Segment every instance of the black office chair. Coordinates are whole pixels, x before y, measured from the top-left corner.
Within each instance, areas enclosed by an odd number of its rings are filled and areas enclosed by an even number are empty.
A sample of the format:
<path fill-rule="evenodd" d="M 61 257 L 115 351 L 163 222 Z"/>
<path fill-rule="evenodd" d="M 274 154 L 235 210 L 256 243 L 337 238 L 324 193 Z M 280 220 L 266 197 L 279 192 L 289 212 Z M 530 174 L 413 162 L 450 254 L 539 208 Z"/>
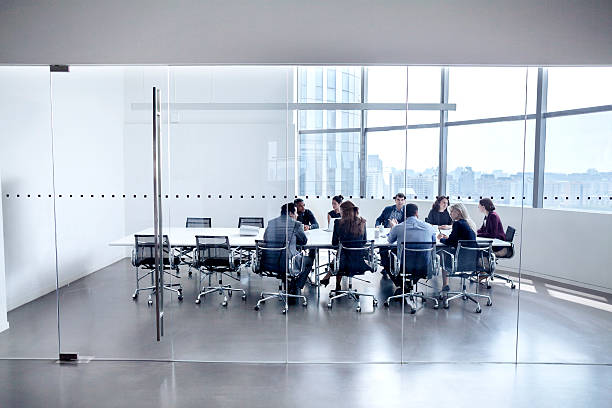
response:
<path fill-rule="evenodd" d="M 244 225 L 257 227 L 260 228 L 264 228 L 264 218 L 262 217 L 239 217 L 239 221 L 238 226 L 239 228 Z"/>
<path fill-rule="evenodd" d="M 279 243 L 272 243 L 259 240 L 255 241 L 256 246 L 252 262 L 253 268 L 253 272 L 265 277 L 272 277 L 279 280 L 279 287 L 278 292 L 261 292 L 260 299 L 254 307 L 256 311 L 260 310 L 260 306 L 268 300 L 275 298 L 283 302 L 283 306 L 282 313 L 285 314 L 288 309 L 288 298 L 298 298 L 302 300 L 302 304 L 305 308 L 308 304 L 306 296 L 288 293 L 284 284 L 291 284 L 293 279 L 297 279 L 301 271 L 294 271 L 295 257 L 287 257 L 287 247 L 285 242 Z M 304 263 L 303 259 L 299 267 L 304 268 Z"/>
<path fill-rule="evenodd" d="M 391 300 L 399 299 L 404 300 L 407 298 L 411 301 L 410 306 L 410 311 L 412 315 L 416 312 L 416 299 L 420 298 L 424 304 L 428 299 L 434 302 L 434 310 L 439 308 L 438 300 L 434 297 L 425 295 L 424 292 L 418 292 L 415 290 L 419 280 L 427 278 L 437 274 L 439 266 L 438 257 L 436 254 L 436 242 L 402 242 L 398 254 L 391 252 L 391 273 L 395 276 L 401 276 L 404 283 L 404 288 L 410 289 L 401 294 L 388 297 L 384 304 L 385 307 L 389 307 Z"/>
<path fill-rule="evenodd" d="M 349 281 L 348 290 L 331 290 L 329 294 L 330 298 L 327 305 L 331 309 L 333 305 L 333 301 L 343 297 L 347 297 L 357 302 L 356 311 L 361 313 L 360 297 L 372 297 L 373 301 L 373 307 L 378 306 L 378 301 L 374 295 L 358 292 L 352 288 L 352 280 L 355 275 L 363 275 L 366 271 L 375 272 L 378 267 L 374 253 L 374 240 L 367 241 L 361 240 L 359 241 L 345 241 L 339 243 L 332 274 L 340 278 L 347 276 Z"/>
<path fill-rule="evenodd" d="M 210 218 L 209 218 L 187 217 L 186 222 L 186 228 L 211 228 L 211 218 Z"/>
<path fill-rule="evenodd" d="M 201 298 L 210 293 L 217 292 L 225 297 L 221 305 L 226 307 L 228 303 L 228 296 L 231 297 L 233 292 L 237 291 L 242 292 L 242 300 L 246 300 L 246 292 L 242 289 L 232 288 L 230 284 L 223 285 L 223 274 L 235 280 L 239 280 L 230 274 L 237 271 L 238 266 L 233 257 L 233 252 L 230 247 L 228 236 L 196 236 L 196 245 L 194 255 L 194 267 L 200 271 L 200 279 L 203 274 L 208 276 L 209 280 L 209 286 L 202 287 L 195 301 L 196 304 L 200 304 Z M 218 286 L 211 286 L 211 277 L 214 273 L 218 279 Z"/>
<path fill-rule="evenodd" d="M 481 308 L 477 298 L 487 298 L 487 306 L 492 306 L 492 301 L 490 296 L 477 293 L 471 293 L 467 292 L 466 281 L 473 277 L 477 279 L 482 276 L 491 276 L 495 270 L 495 256 L 492 249 L 492 240 L 485 240 L 479 241 L 473 240 L 460 240 L 454 254 L 446 250 L 440 251 L 442 268 L 446 271 L 448 277 L 461 277 L 462 291 L 458 292 L 449 291 L 444 301 L 443 307 L 448 310 L 450 301 L 459 298 L 473 301 L 477 306 L 475 313 L 481 313 Z M 476 285 L 477 292 L 480 285 Z"/>
<path fill-rule="evenodd" d="M 505 241 L 510 243 L 510 247 L 500 247 L 498 248 L 494 247 L 493 249 L 496 255 L 496 260 L 501 259 L 509 259 L 513 257 L 515 252 L 514 247 L 513 241 L 516 231 L 514 227 L 508 226 L 505 233 Z M 516 286 L 513 281 L 509 276 L 504 276 L 499 274 L 493 273 L 491 280 L 498 278 L 503 280 L 506 282 L 511 284 L 511 289 L 515 289 Z"/>
<path fill-rule="evenodd" d="M 186 222 L 186 228 L 211 228 L 211 218 L 187 217 Z M 185 264 L 189 266 L 188 273 L 189 277 L 192 275 L 193 259 L 193 252 L 194 252 L 192 248 L 179 248 L 179 255 L 181 258 L 181 264 Z"/>
<path fill-rule="evenodd" d="M 155 261 L 155 239 L 154 235 L 135 235 L 135 245 L 132 251 L 132 265 L 136 267 L 136 289 L 132 296 L 135 301 L 138 298 L 139 292 L 147 290 L 150 291 L 148 298 L 148 305 L 151 306 L 153 302 L 152 297 L 156 290 L 154 279 Z M 171 249 L 167 235 L 163 235 L 162 240 L 164 273 L 175 278 L 180 279 L 178 275 L 169 272 L 168 270 L 173 270 L 178 271 L 178 266 L 180 262 L 180 258 L 175 256 L 169 256 Z M 178 283 L 164 283 L 164 289 L 177 293 L 179 302 L 183 300 L 182 285 Z M 150 275 L 151 282 L 151 286 L 141 288 L 138 282 Z M 142 276 L 139 273 L 140 268 L 149 271 Z"/>

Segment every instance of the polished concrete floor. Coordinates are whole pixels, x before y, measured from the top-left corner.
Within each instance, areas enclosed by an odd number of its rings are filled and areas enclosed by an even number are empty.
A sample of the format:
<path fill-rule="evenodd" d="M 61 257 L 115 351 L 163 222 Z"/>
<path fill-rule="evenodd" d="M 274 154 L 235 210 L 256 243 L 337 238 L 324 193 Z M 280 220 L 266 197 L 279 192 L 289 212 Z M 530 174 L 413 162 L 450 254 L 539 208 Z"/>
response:
<path fill-rule="evenodd" d="M 50 361 L 0 361 L 0 408 L 106 407 L 324 407 L 333 406 L 352 407 L 441 406 L 542 407 L 609 407 L 612 384 L 612 366 L 575 365 L 451 364 L 287 364 L 198 363 L 93 361 L 86 364 L 60 364 Z"/>
<path fill-rule="evenodd" d="M 327 309 L 328 286 L 319 293 L 310 285 L 304 291 L 310 300 L 308 306 L 292 305 L 287 315 L 281 315 L 281 302 L 269 301 L 257 312 L 252 310 L 261 290 L 277 289 L 277 281 L 244 272 L 240 282 L 224 280 L 248 291 L 247 302 L 234 295 L 227 307 L 221 306 L 222 297 L 216 294 L 208 295 L 199 306 L 194 303 L 197 292 L 197 279 L 188 277 L 185 268 L 181 273 L 185 299 L 180 303 L 175 295 L 167 295 L 165 305 L 165 335 L 160 343 L 155 338 L 154 307 L 147 307 L 146 295 L 133 302 L 134 271 L 127 258 L 60 289 L 60 308 L 61 349 L 100 359 L 157 360 L 185 360 L 223 362 L 294 362 L 317 363 L 340 362 L 388 363 L 399 362 L 515 362 L 518 307 L 520 300 L 520 316 L 518 326 L 518 362 L 612 364 L 612 296 L 531 277 L 522 279 L 520 293 L 497 280 L 490 290 L 481 287 L 480 292 L 492 295 L 494 305 L 486 307 L 483 301 L 481 314 L 474 313 L 474 305 L 459 299 L 451 303 L 450 308 L 434 310 L 430 302 L 412 315 L 398 302 L 386 308 L 382 305 L 385 297 L 393 293 L 391 281 L 380 279 L 380 274 L 364 276 L 372 282 L 356 282 L 355 287 L 379 297 L 379 307 L 374 309 L 368 300 L 362 301 L 363 313 L 356 313 L 352 302 L 344 300 Z M 10 329 L 0 334 L 0 358 L 56 358 L 58 350 L 56 296 L 52 293 L 9 312 Z M 435 292 L 441 283 L 435 279 L 429 292 Z"/>

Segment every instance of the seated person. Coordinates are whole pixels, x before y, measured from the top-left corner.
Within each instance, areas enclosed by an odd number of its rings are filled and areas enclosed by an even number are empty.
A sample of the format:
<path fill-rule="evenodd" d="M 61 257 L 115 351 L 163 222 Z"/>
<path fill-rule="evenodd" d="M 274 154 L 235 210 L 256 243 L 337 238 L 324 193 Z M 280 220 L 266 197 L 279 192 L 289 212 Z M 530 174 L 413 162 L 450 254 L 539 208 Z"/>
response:
<path fill-rule="evenodd" d="M 435 232 L 431 225 L 418 219 L 418 206 L 409 202 L 405 207 L 406 220 L 392 228 L 387 239 L 389 243 L 393 243 L 397 242 L 397 248 L 391 251 L 397 254 L 400 249 L 401 243 L 408 242 L 420 242 L 424 243 L 429 242 L 435 244 L 436 238 Z M 403 278 L 400 274 L 395 276 L 391 273 L 390 277 L 397 288 L 394 295 L 402 294 Z M 426 276 L 413 276 L 412 283 Z M 430 257 L 427 257 L 427 262 L 430 262 Z"/>
<path fill-rule="evenodd" d="M 337 247 L 340 241 L 348 247 L 359 247 L 364 245 L 367 239 L 366 220 L 359 216 L 359 208 L 354 205 L 351 201 L 345 201 L 340 206 L 341 219 L 337 221 L 334 228 L 332 238 L 332 246 Z M 340 260 L 341 265 L 343 265 L 343 269 L 352 269 L 361 271 L 369 268 L 364 259 L 361 265 L 353 265 L 347 260 L 343 256 Z M 336 277 L 336 291 L 340 290 L 340 286 L 342 276 L 338 270 Z M 331 272 L 329 272 L 320 282 L 327 287 L 329 283 Z"/>
<path fill-rule="evenodd" d="M 384 228 L 392 228 L 405 220 L 404 206 L 406 197 L 401 191 L 394 196 L 395 204 L 384 208 L 380 216 L 376 219 L 375 226 L 383 225 Z M 387 249 L 381 248 L 380 251 L 381 263 L 383 267 L 383 278 L 388 278 L 389 266 L 389 255 Z"/>
<path fill-rule="evenodd" d="M 496 238 L 505 241 L 506 237 L 500 218 L 495 211 L 495 207 L 491 199 L 487 198 L 484 198 L 479 201 L 479 205 L 478 207 L 480 211 L 485 214 L 482 226 L 477 232 L 477 237 Z M 493 247 L 493 250 L 496 256 L 502 257 L 507 256 L 508 249 L 504 247 Z"/>
<path fill-rule="evenodd" d="M 296 209 L 297 215 L 297 221 L 303 224 L 303 227 L 305 231 L 312 229 L 318 229 L 319 226 L 315 217 L 311 210 L 305 209 L 305 204 L 304 199 L 298 198 L 294 200 L 294 204 Z"/>
<path fill-rule="evenodd" d="M 341 218 L 340 209 L 340 204 L 342 204 L 343 200 L 343 196 L 341 195 L 337 195 L 332 198 L 332 209 L 327 215 L 328 226 L 329 226 L 332 219 Z"/>
<path fill-rule="evenodd" d="M 292 202 L 281 206 L 281 216 L 270 220 L 264 234 L 264 241 L 268 244 L 275 247 L 282 247 L 287 245 L 288 251 L 288 256 L 294 259 L 293 266 L 293 271 L 289 271 L 295 278 L 291 280 L 288 292 L 294 294 L 299 294 L 299 292 L 304 286 L 313 264 L 314 258 L 301 254 L 297 249 L 297 245 L 306 245 L 307 239 L 302 224 L 296 220 L 297 216 L 295 206 Z M 303 270 L 301 268 L 304 263 Z"/>
<path fill-rule="evenodd" d="M 452 220 L 448 212 L 447 208 L 449 204 L 449 198 L 445 196 L 440 196 L 436 198 L 436 199 L 428 215 L 424 221 L 430 224 L 439 226 L 440 229 L 451 229 Z"/>
<path fill-rule="evenodd" d="M 450 215 L 453 220 L 451 234 L 447 237 L 442 234 L 438 234 L 438 238 L 442 244 L 452 248 L 445 248 L 446 251 L 453 253 L 457 246 L 459 240 L 476 240 L 476 232 L 475 234 L 476 225 L 470 217 L 466 207 L 461 203 L 457 203 L 450 206 Z M 443 286 L 442 291 L 449 291 L 448 278 L 446 271 L 443 269 Z"/>

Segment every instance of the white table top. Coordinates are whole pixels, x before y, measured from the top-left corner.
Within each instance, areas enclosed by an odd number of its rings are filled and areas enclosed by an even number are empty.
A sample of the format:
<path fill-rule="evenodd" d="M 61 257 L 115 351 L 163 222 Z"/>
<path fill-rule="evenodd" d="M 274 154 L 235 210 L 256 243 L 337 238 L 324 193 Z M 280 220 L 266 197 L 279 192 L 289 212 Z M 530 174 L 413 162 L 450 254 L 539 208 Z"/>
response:
<path fill-rule="evenodd" d="M 194 247 L 196 242 L 195 235 L 214 236 L 228 236 L 231 247 L 255 247 L 255 240 L 263 240 L 264 229 L 260 228 L 257 236 L 240 236 L 239 228 L 197 228 L 171 227 L 163 230 L 163 234 L 168 235 L 171 247 Z M 319 248 L 331 248 L 332 232 L 321 229 L 316 229 L 304 232 L 309 240 L 306 247 Z M 383 236 L 375 239 L 375 228 L 367 228 L 367 238 L 375 240 L 375 246 L 381 246 L 390 245 L 387 241 L 387 235 L 390 229 L 385 229 Z M 134 246 L 134 235 L 129 235 L 108 244 L 112 246 Z M 510 246 L 510 243 L 493 238 L 493 246 Z M 135 233 L 141 235 L 153 235 L 153 228 L 149 228 Z M 488 240 L 485 238 L 478 238 L 478 240 Z M 450 230 L 442 232 L 449 234 Z"/>

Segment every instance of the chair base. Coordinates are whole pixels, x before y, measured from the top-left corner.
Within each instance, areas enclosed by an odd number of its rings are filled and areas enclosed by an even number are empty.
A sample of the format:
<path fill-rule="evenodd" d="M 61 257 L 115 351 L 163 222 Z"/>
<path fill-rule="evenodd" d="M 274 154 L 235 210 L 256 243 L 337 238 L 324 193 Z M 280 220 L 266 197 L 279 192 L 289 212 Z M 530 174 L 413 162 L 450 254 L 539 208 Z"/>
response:
<path fill-rule="evenodd" d="M 196 305 L 201 303 L 201 298 L 211 293 L 218 292 L 221 294 L 228 293 L 224 297 L 224 299 L 221 304 L 225 308 L 228 304 L 228 296 L 231 298 L 233 292 L 242 292 L 242 300 L 246 302 L 246 293 L 243 289 L 233 288 L 229 285 L 211 286 L 203 287 L 197 297 L 195 301 Z"/>
<path fill-rule="evenodd" d="M 492 301 L 490 296 L 477 293 L 473 293 L 467 292 L 465 280 L 467 279 L 464 276 L 462 279 L 462 291 L 458 292 L 454 291 L 448 291 L 444 300 L 443 307 L 448 310 L 449 306 L 449 302 L 455 299 L 460 298 L 474 302 L 477 306 L 475 310 L 476 313 L 481 313 L 482 310 L 477 298 L 487 298 L 487 306 L 492 306 Z"/>
<path fill-rule="evenodd" d="M 259 311 L 262 304 L 269 300 L 274 299 L 278 299 L 279 301 L 283 301 L 283 305 L 282 314 L 286 314 L 288 307 L 288 299 L 291 298 L 302 299 L 302 306 L 306 307 L 308 303 L 306 296 L 302 295 L 289 294 L 282 290 L 279 290 L 279 292 L 261 292 L 260 299 L 254 307 L 254 310 Z"/>
<path fill-rule="evenodd" d="M 516 287 L 516 286 L 512 279 L 509 278 L 502 275 L 496 274 L 494 272 L 492 279 L 497 278 L 502 280 L 506 282 L 511 284 L 511 289 L 515 289 Z"/>
<path fill-rule="evenodd" d="M 415 314 L 417 309 L 416 298 L 420 298 L 424 304 L 428 299 L 434 302 L 433 309 L 438 309 L 439 305 L 438 300 L 434 297 L 425 295 L 424 292 L 410 292 L 408 293 L 404 293 L 399 295 L 395 295 L 388 297 L 384 304 L 385 308 L 390 306 L 390 301 L 400 299 L 405 300 L 409 299 L 408 305 L 410 306 L 410 313 Z"/>
<path fill-rule="evenodd" d="M 136 300 L 138 298 L 139 292 L 149 290 L 150 292 L 148 296 L 148 306 L 151 306 L 153 302 L 153 296 L 156 291 L 156 286 L 150 286 L 143 288 L 137 288 L 132 295 L 132 299 Z M 182 288 L 181 284 L 176 283 L 164 285 L 164 290 L 167 290 L 176 293 L 179 301 L 183 300 Z"/>
<path fill-rule="evenodd" d="M 355 291 L 350 286 L 348 290 L 338 290 L 340 291 L 333 290 L 329 292 L 330 297 L 329 301 L 327 305 L 330 310 L 333 306 L 333 301 L 344 297 L 348 297 L 357 303 L 356 312 L 361 312 L 360 297 L 372 297 L 372 302 L 374 308 L 378 306 L 378 301 L 375 296 L 371 294 L 362 293 Z"/>

